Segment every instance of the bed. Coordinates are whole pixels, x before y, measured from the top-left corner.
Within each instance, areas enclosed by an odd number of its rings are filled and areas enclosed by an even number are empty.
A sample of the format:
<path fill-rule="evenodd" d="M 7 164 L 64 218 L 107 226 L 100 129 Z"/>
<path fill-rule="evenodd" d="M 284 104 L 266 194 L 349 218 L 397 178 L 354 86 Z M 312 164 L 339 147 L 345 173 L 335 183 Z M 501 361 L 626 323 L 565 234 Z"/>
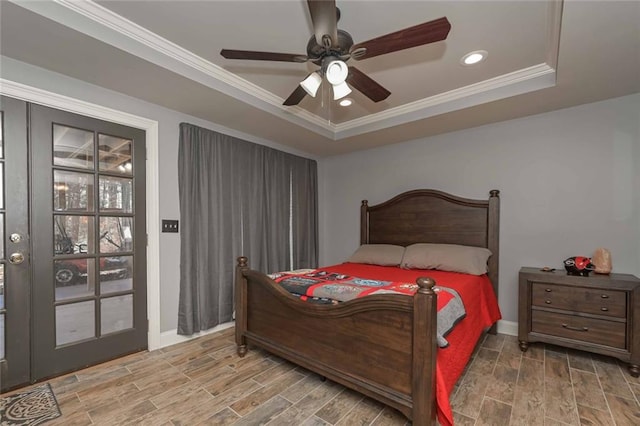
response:
<path fill-rule="evenodd" d="M 442 424 L 453 423 L 448 396 L 470 357 L 474 346 L 484 330 L 495 333 L 495 323 L 476 324 L 466 318 L 451 333 L 451 345 L 445 349 L 438 349 L 436 333 L 437 297 L 434 287 L 439 271 L 420 271 L 415 295 L 377 294 L 333 305 L 307 303 L 293 296 L 264 273 L 250 269 L 246 256 L 237 259 L 235 291 L 237 353 L 244 357 L 250 345 L 254 345 L 399 410 L 416 425 L 435 424 L 436 415 Z M 360 244 L 389 244 L 407 246 L 417 243 L 453 244 L 488 248 L 493 254 L 488 261 L 487 275 L 494 309 L 497 311 L 499 247 L 499 190 L 492 190 L 488 199 L 476 200 L 463 198 L 435 190 L 422 189 L 402 193 L 383 203 L 370 206 L 366 200 L 361 203 Z M 460 342 L 467 342 L 459 351 Z"/>

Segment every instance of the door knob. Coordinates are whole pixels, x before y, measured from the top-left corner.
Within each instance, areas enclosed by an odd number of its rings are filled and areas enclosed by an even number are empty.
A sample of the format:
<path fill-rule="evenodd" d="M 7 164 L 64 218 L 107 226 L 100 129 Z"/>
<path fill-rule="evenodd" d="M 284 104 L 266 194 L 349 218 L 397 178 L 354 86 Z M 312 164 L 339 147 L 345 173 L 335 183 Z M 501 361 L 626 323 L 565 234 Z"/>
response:
<path fill-rule="evenodd" d="M 24 260 L 24 256 L 22 253 L 18 252 L 11 254 L 9 258 L 9 262 L 12 264 L 21 264 Z"/>

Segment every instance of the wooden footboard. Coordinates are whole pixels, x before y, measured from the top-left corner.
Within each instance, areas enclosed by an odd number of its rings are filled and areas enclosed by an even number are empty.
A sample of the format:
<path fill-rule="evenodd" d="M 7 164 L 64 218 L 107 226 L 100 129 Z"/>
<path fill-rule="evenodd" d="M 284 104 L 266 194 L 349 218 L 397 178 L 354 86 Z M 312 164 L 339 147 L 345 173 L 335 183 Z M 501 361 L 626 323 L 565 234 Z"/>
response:
<path fill-rule="evenodd" d="M 239 356 L 247 354 L 247 344 L 253 344 L 325 377 L 397 409 L 413 421 L 414 425 L 435 424 L 435 371 L 437 350 L 436 327 L 436 295 L 433 289 L 435 282 L 427 277 L 418 279 L 419 291 L 412 297 L 397 295 L 373 295 L 335 305 L 315 305 L 297 299 L 263 273 L 249 269 L 246 257 L 239 257 L 236 271 L 236 338 Z"/>

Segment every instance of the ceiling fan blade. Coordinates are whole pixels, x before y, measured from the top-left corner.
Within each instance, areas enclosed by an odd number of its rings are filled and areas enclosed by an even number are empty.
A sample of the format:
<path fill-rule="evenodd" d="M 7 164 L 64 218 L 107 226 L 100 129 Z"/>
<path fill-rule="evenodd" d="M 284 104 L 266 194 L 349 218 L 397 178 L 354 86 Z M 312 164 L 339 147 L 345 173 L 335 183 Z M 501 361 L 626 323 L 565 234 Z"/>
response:
<path fill-rule="evenodd" d="M 313 24 L 316 41 L 320 46 L 324 46 L 323 40 L 323 36 L 327 35 L 331 38 L 330 47 L 337 47 L 338 38 L 337 33 L 337 12 L 335 0 L 307 0 L 309 11 Z"/>
<path fill-rule="evenodd" d="M 353 58 L 360 60 L 413 47 L 440 41 L 446 39 L 451 28 L 451 25 L 445 16 L 438 19 L 375 38 L 355 45 L 351 48 L 351 52 L 357 49 L 365 48 L 367 52 Z"/>
<path fill-rule="evenodd" d="M 349 74 L 346 80 L 349 84 L 362 93 L 374 102 L 379 102 L 386 99 L 391 93 L 381 85 L 353 66 L 349 66 Z"/>
<path fill-rule="evenodd" d="M 252 51 L 236 50 L 222 49 L 220 53 L 225 59 L 245 59 L 252 60 L 273 61 L 296 62 L 305 63 L 308 59 L 306 55 L 282 53 L 266 52 Z"/>
<path fill-rule="evenodd" d="M 287 106 L 291 106 L 296 105 L 307 95 L 307 93 L 299 84 L 297 87 L 291 94 L 283 103 L 283 105 Z"/>

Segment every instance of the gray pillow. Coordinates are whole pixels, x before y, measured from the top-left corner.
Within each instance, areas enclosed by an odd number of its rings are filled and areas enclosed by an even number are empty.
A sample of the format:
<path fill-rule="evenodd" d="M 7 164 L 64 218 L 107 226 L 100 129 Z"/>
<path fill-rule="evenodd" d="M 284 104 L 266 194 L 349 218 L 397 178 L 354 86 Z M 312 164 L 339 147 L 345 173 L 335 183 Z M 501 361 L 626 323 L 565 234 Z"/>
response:
<path fill-rule="evenodd" d="M 405 248 L 397 245 L 383 244 L 364 244 L 359 247 L 346 262 L 356 263 L 371 264 L 385 266 L 399 266 L 402 260 Z"/>
<path fill-rule="evenodd" d="M 435 269 L 445 271 L 465 273 L 475 275 L 481 275 L 487 273 L 487 262 L 492 253 L 487 248 L 447 244 L 439 244 L 419 243 L 408 246 L 405 250 L 401 265 L 405 269 Z"/>

